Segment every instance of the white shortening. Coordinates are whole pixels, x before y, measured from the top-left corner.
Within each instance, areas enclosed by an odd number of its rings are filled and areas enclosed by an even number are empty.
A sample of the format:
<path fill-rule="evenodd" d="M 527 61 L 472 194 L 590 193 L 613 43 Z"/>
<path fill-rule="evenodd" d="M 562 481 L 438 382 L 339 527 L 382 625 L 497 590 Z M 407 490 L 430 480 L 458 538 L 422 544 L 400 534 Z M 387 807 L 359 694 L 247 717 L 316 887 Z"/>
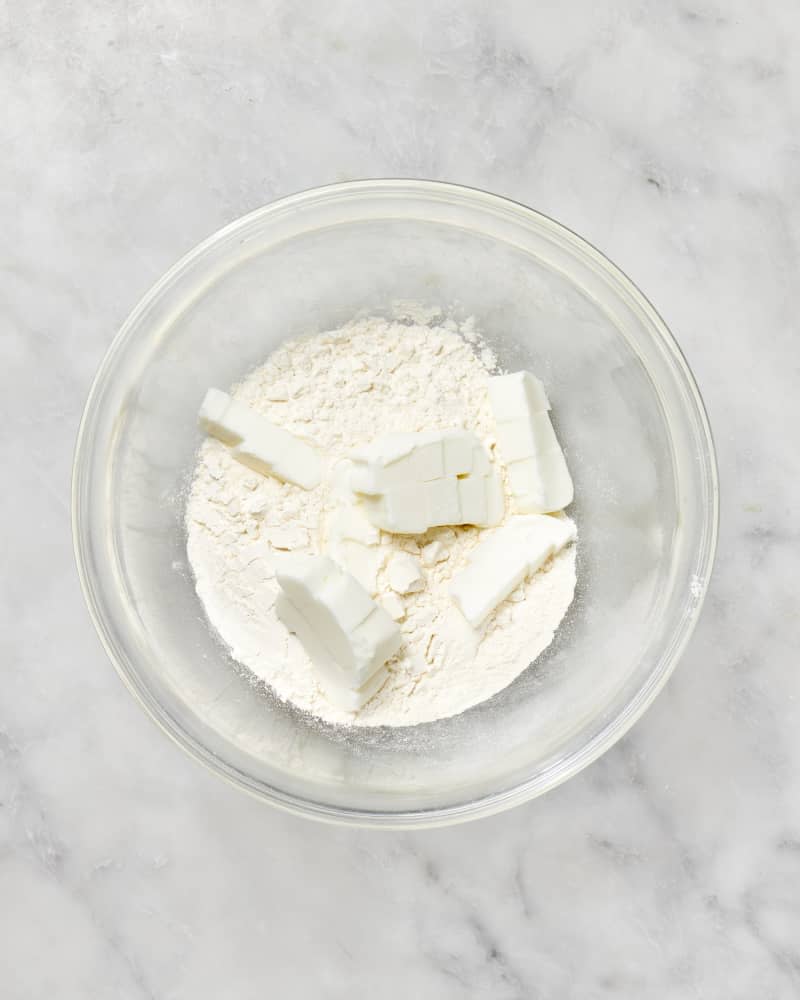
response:
<path fill-rule="evenodd" d="M 547 560 L 576 538 L 576 528 L 571 520 L 544 515 L 525 515 L 511 518 L 507 523 L 477 545 L 470 555 L 468 566 L 454 577 L 450 586 L 450 593 L 459 609 L 472 626 L 477 628 L 500 603 L 504 600 L 529 576 L 538 571 Z"/>
<path fill-rule="evenodd" d="M 277 426 L 239 401 L 233 399 L 226 393 L 211 387 L 206 393 L 198 415 L 200 426 L 208 433 L 230 446 L 232 455 L 241 463 L 262 474 L 269 475 L 309 490 L 317 486 L 321 479 L 322 464 L 319 455 L 311 446 L 286 430 Z"/>
<path fill-rule="evenodd" d="M 278 560 L 276 577 L 282 591 L 276 602 L 276 614 L 289 630 L 295 633 L 315 666 L 324 692 L 333 704 L 350 711 L 358 711 L 379 689 L 388 674 L 384 663 L 398 651 L 402 640 L 398 626 L 354 578 L 326 556 L 288 555 Z"/>
<path fill-rule="evenodd" d="M 437 526 L 466 524 L 490 526 L 500 523 L 504 513 L 504 496 L 499 476 L 477 436 L 468 431 L 451 430 L 409 434 L 398 433 L 387 435 L 354 453 L 350 487 L 362 496 L 365 511 L 372 523 L 390 533 L 417 534 Z"/>
<path fill-rule="evenodd" d="M 564 456 L 549 418 L 550 405 L 541 382 L 531 372 L 521 371 L 507 375 L 490 377 L 488 391 L 492 409 L 496 422 L 499 451 L 507 469 L 510 488 L 516 510 L 525 513 L 545 513 L 559 511 L 573 500 L 573 485 Z"/>

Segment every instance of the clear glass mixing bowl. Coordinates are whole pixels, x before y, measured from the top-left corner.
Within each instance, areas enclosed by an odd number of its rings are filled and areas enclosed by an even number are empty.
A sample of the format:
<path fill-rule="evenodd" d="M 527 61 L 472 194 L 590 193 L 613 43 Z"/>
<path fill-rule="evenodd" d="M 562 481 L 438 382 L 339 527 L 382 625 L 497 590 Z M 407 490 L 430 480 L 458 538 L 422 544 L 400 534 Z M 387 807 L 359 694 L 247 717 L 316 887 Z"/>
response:
<path fill-rule="evenodd" d="M 102 362 L 87 403 L 77 442 L 73 488 L 74 541 L 81 582 L 97 630 L 123 679 L 162 728 L 196 758 L 235 784 L 272 803 L 314 818 L 379 826 L 437 825 L 485 815 L 538 795 L 573 775 L 611 746 L 644 711 L 668 678 L 697 620 L 713 561 L 717 529 L 718 488 L 712 439 L 699 393 L 681 352 L 660 317 L 628 278 L 585 241 L 539 213 L 484 192 L 438 183 L 399 180 L 349 183 L 303 192 L 258 210 L 217 233 L 174 266 L 133 311 Z M 506 690 L 458 717 L 405 729 L 334 728 L 305 716 L 242 677 L 207 625 L 187 563 L 183 517 L 186 489 L 201 436 L 196 424 L 197 407 L 208 385 L 228 387 L 287 338 L 334 327 L 361 313 L 387 313 L 398 299 L 444 308 L 459 318 L 473 315 L 505 368 L 530 368 L 545 380 L 576 487 L 571 513 L 580 529 L 577 598 L 550 648 Z"/>

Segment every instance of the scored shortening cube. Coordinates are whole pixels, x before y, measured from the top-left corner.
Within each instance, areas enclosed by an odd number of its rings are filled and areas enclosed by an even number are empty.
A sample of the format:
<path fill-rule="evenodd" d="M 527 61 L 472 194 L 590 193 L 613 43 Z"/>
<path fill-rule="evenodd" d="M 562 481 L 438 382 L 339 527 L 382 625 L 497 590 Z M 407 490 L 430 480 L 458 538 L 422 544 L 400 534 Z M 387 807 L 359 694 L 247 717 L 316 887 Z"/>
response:
<path fill-rule="evenodd" d="M 520 512 L 545 513 L 559 511 L 572 502 L 574 490 L 566 462 L 549 418 L 550 405 L 541 382 L 531 372 L 522 371 L 507 375 L 490 377 L 489 382 L 489 398 L 496 422 L 499 452 L 506 465 L 515 508 Z"/>
<path fill-rule="evenodd" d="M 291 633 L 295 634 L 317 670 L 321 686 L 327 699 L 334 705 L 348 712 L 356 712 L 379 691 L 386 679 L 388 672 L 385 668 L 376 671 L 369 680 L 357 689 L 348 688 L 341 683 L 340 668 L 320 639 L 311 624 L 289 600 L 285 594 L 281 592 L 277 597 L 275 605 L 277 615 Z"/>
<path fill-rule="evenodd" d="M 402 641 L 400 631 L 387 612 L 377 605 L 356 579 L 326 556 L 286 555 L 277 563 L 276 576 L 282 591 L 276 603 L 276 613 L 290 631 L 295 633 L 317 669 L 323 691 L 332 703 L 350 711 L 358 710 L 377 692 L 388 674 L 384 663 L 398 651 Z"/>
<path fill-rule="evenodd" d="M 321 460 L 316 451 L 298 437 L 279 427 L 222 391 L 213 388 L 208 390 L 199 411 L 198 420 L 204 430 L 230 447 L 232 455 L 241 463 L 264 475 L 270 475 L 308 490 L 317 486 L 321 478 Z"/>
<path fill-rule="evenodd" d="M 413 434 L 389 434 L 354 453 L 351 485 L 354 491 L 363 495 L 364 510 L 373 523 L 387 532 L 418 535 L 435 526 L 467 524 L 485 526 L 497 525 L 503 517 L 505 505 L 500 478 L 476 435 L 463 429 Z"/>
<path fill-rule="evenodd" d="M 455 576 L 450 586 L 450 593 L 459 609 L 472 626 L 477 628 L 499 604 L 509 596 L 526 578 L 539 570 L 546 561 L 576 538 L 575 524 L 569 520 L 545 515 L 526 515 L 512 518 L 491 536 L 480 542 L 471 553 L 468 566 Z"/>

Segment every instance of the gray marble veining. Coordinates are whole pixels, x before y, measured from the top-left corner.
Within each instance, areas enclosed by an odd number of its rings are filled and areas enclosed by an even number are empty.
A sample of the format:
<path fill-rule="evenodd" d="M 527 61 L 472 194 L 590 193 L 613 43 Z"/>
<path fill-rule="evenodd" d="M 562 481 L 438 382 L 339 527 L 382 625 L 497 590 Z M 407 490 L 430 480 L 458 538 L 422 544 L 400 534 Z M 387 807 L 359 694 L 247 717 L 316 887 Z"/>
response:
<path fill-rule="evenodd" d="M 798 349 L 796 290 L 800 253 L 800 9 L 788 0 L 589 3 L 374 2 L 81 3 L 19 4 L 0 10 L 3 395 L 0 608 L 0 993 L 9 998 L 394 997 L 789 999 L 800 994 L 800 699 L 798 689 Z M 70 542 L 69 479 L 74 434 L 91 377 L 112 335 L 139 296 L 179 255 L 218 226 L 278 195 L 333 180 L 378 175 L 428 176 L 481 186 L 524 201 L 557 218 L 602 248 L 644 288 L 678 336 L 705 394 L 719 450 L 724 509 L 719 557 L 704 617 L 677 673 L 644 719 L 600 762 L 545 798 L 475 825 L 431 832 L 381 834 L 320 827 L 270 810 L 203 772 L 160 735 L 119 683 L 91 629 L 78 589 Z"/>

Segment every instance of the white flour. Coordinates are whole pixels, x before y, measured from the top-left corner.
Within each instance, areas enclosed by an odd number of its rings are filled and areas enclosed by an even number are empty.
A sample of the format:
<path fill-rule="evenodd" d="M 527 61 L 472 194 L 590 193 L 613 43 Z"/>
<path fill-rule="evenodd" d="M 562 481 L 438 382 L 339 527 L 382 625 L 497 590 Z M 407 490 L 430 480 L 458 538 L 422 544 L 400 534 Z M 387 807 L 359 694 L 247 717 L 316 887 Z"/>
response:
<path fill-rule="evenodd" d="M 188 553 L 208 619 L 240 663 L 272 687 L 279 697 L 329 722 L 362 725 L 411 725 L 457 714 L 504 688 L 548 646 L 573 597 L 575 582 L 575 546 L 569 547 L 513 594 L 479 632 L 473 631 L 453 605 L 446 586 L 482 533 L 476 528 L 437 528 L 414 538 L 381 534 L 377 600 L 397 614 L 397 597 L 389 586 L 389 557 L 403 550 L 419 558 L 426 579 L 424 589 L 401 598 L 407 616 L 399 623 L 405 644 L 390 664 L 390 677 L 376 696 L 355 716 L 332 706 L 321 693 L 314 669 L 299 643 L 278 620 L 273 607 L 278 588 L 272 569 L 274 552 L 287 549 L 321 552 L 326 519 L 338 501 L 328 480 L 311 492 L 256 474 L 234 461 L 222 443 L 209 438 L 201 447 L 187 509 Z M 471 324 L 413 325 L 372 318 L 355 321 L 339 330 L 286 343 L 235 389 L 234 396 L 290 431 L 311 440 L 332 466 L 352 449 L 383 433 L 464 427 L 474 431 L 492 448 L 494 424 L 487 400 L 487 376 L 496 363 L 491 351 L 480 342 Z M 442 548 L 422 549 L 437 539 Z"/>

